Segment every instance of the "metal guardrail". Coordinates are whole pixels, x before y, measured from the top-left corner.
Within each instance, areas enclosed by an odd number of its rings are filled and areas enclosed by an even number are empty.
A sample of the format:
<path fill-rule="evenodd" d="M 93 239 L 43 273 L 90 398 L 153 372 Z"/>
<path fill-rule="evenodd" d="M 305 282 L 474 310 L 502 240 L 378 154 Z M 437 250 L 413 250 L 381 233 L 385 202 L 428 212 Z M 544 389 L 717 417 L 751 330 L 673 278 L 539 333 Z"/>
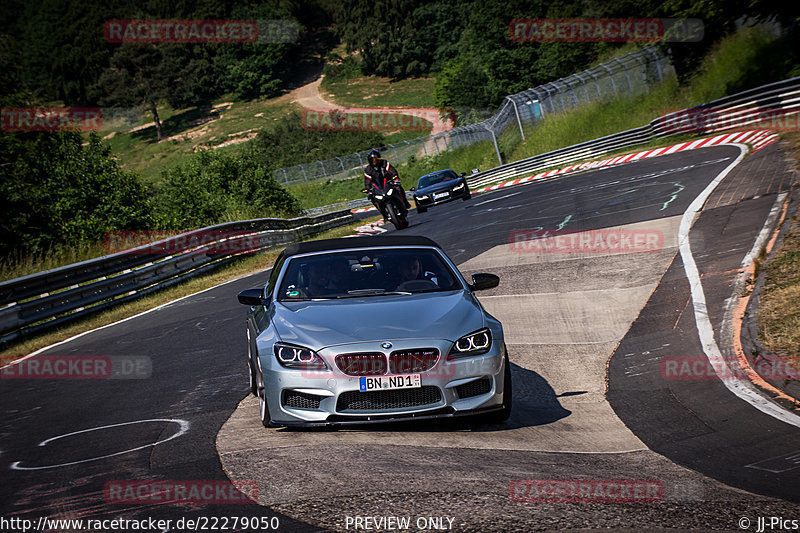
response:
<path fill-rule="evenodd" d="M 186 233 L 106 256 L 10 280 L 0 283 L 0 319 L 0 346 L 22 335 L 58 325 L 164 288 L 206 272 L 230 261 L 238 255 L 257 252 L 276 245 L 292 242 L 306 236 L 348 223 L 354 218 L 348 209 L 315 216 L 290 219 L 258 219 L 221 224 Z M 177 242 L 183 247 L 172 254 L 163 251 L 174 247 Z"/>
<path fill-rule="evenodd" d="M 780 121 L 781 117 L 794 119 L 795 129 L 799 128 L 797 115 L 800 110 L 800 77 L 795 77 L 741 92 L 690 108 L 676 111 L 655 119 L 646 125 L 496 167 L 467 177 L 469 188 L 475 189 L 517 177 L 523 174 L 533 173 L 571 163 L 590 159 L 659 139 L 689 133 L 704 134 L 749 127 L 763 122 L 765 116 Z M 314 208 L 307 213 L 319 213 L 335 209 L 362 207 L 370 204 L 365 198 L 348 202 Z"/>
<path fill-rule="evenodd" d="M 517 161 L 469 176 L 467 181 L 470 188 L 480 188 L 500 181 L 570 163 L 588 159 L 674 135 L 691 134 L 705 134 L 751 127 L 767 120 L 776 123 L 779 129 L 781 119 L 793 120 L 796 130 L 800 105 L 800 76 L 745 91 L 694 107 L 673 112 L 653 120 L 647 125 Z"/>
<path fill-rule="evenodd" d="M 0 345 L 22 334 L 53 326 L 165 287 L 199 274 L 227 261 L 242 252 L 215 253 L 212 245 L 223 241 L 216 241 L 176 255 L 168 256 L 142 252 L 158 243 L 0 283 L 0 326 Z M 763 123 L 764 118 L 775 121 L 792 117 L 796 126 L 800 109 L 800 76 L 742 92 L 691 108 L 673 112 L 652 121 L 647 125 L 507 164 L 469 177 L 467 182 L 472 189 L 531 172 L 591 158 L 670 136 L 690 133 L 703 134 L 749 127 Z M 288 220 L 278 219 L 261 219 L 223 224 L 181 234 L 186 239 L 209 231 L 245 232 L 239 239 L 258 239 L 257 250 L 347 223 L 353 219 L 350 208 L 367 204 L 364 199 L 345 203 L 345 210 Z M 225 239 L 232 249 L 237 239 Z M 316 210 L 329 209 L 334 206 L 324 206 Z"/>
<path fill-rule="evenodd" d="M 555 114 L 586 103 L 615 97 L 622 93 L 635 94 L 647 92 L 650 84 L 659 82 L 675 72 L 667 56 L 651 45 L 572 75 L 507 96 L 501 107 L 485 119 L 436 134 L 391 144 L 378 148 L 383 157 L 397 166 L 405 163 L 413 156 L 418 158 L 484 141 L 493 142 L 500 165 L 502 163 L 498 137 L 509 127 L 518 128 L 521 139 L 525 138 L 523 124 L 534 122 L 549 114 Z M 319 180 L 336 180 L 363 176 L 363 169 L 367 162 L 369 148 L 363 151 L 275 170 L 272 175 L 278 182 L 286 184 Z"/>

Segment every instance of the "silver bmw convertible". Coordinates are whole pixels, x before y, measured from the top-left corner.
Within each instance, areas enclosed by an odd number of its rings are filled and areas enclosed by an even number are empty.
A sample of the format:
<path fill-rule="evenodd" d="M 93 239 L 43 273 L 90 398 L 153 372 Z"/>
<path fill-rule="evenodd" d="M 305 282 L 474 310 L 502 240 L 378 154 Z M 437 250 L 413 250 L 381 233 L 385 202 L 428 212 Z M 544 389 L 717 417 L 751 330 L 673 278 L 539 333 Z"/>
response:
<path fill-rule="evenodd" d="M 471 416 L 480 421 L 498 424 L 508 418 L 512 405 L 511 376 L 501 323 L 484 310 L 473 292 L 498 286 L 499 278 L 492 274 L 474 274 L 469 284 L 435 241 L 416 235 L 321 240 L 291 245 L 279 254 L 265 286 L 239 292 L 238 301 L 250 307 L 247 315 L 248 359 L 251 392 L 258 397 L 263 426 L 323 426 Z"/>

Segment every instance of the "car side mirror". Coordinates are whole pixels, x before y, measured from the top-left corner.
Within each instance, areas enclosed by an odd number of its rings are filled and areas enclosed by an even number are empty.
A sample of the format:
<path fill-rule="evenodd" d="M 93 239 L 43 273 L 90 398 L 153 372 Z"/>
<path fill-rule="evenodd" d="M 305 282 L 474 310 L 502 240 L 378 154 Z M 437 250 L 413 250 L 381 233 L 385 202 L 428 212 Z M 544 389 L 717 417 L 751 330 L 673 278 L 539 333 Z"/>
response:
<path fill-rule="evenodd" d="M 238 294 L 238 299 L 239 303 L 250 306 L 266 305 L 268 300 L 263 297 L 263 288 L 251 288 L 243 291 Z"/>
<path fill-rule="evenodd" d="M 477 273 L 472 275 L 472 279 L 473 283 L 469 286 L 473 291 L 482 290 L 498 287 L 500 279 L 497 275 L 489 273 Z"/>
<path fill-rule="evenodd" d="M 461 172 L 460 175 L 461 177 L 465 177 L 466 176 L 466 172 Z"/>
<path fill-rule="evenodd" d="M 411 187 L 409 190 L 412 192 L 413 192 L 417 189 L 415 187 Z"/>

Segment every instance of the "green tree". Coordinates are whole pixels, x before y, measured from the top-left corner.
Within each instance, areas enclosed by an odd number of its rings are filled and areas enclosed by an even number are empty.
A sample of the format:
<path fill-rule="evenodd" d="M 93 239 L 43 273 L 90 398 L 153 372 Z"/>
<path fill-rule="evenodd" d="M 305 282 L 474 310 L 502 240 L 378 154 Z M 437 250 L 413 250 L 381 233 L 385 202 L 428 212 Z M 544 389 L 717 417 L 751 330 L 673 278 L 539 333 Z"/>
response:
<path fill-rule="evenodd" d="M 98 136 L 92 133 L 88 146 L 82 146 L 83 140 L 78 132 L 54 133 L 0 133 L 0 205 L 5 216 L 0 221 L 0 248 L 3 252 L 20 251 L 36 254 L 55 246 L 97 241 L 110 231 L 122 229 L 135 229 L 151 227 L 150 206 L 150 193 L 135 175 L 122 171 Z"/>
<path fill-rule="evenodd" d="M 219 222 L 229 213 L 246 213 L 250 216 L 269 216 L 292 215 L 298 213 L 300 208 L 296 199 L 273 179 L 267 169 L 250 156 L 236 156 L 216 151 L 202 151 L 181 164 L 162 173 L 164 183 L 159 193 L 157 210 L 160 224 L 168 229 L 183 230 L 205 226 Z"/>

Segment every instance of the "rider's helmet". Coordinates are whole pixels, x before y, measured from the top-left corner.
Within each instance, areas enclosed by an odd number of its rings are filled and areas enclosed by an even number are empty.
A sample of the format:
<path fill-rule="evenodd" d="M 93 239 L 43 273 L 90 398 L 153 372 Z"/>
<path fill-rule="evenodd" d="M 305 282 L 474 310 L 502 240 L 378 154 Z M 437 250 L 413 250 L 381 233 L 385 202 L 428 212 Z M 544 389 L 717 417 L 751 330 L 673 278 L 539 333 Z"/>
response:
<path fill-rule="evenodd" d="M 378 162 L 381 158 L 381 154 L 377 150 L 373 150 L 369 152 L 368 157 L 368 162 L 372 165 L 377 165 Z"/>

